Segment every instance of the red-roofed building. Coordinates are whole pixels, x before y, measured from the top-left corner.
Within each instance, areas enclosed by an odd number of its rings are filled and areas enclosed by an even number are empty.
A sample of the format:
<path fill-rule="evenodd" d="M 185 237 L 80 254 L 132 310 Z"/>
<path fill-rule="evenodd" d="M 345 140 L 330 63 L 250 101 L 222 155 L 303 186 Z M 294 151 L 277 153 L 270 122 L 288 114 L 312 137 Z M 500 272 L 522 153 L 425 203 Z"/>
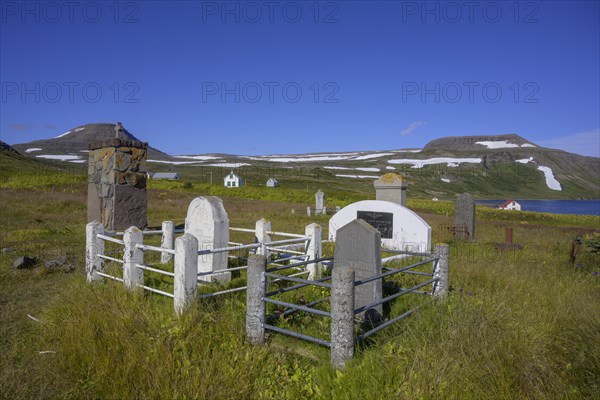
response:
<path fill-rule="evenodd" d="M 521 209 L 521 205 L 517 202 L 513 200 L 508 200 L 502 204 L 497 206 L 498 209 L 511 210 L 516 210 L 520 211 Z"/>

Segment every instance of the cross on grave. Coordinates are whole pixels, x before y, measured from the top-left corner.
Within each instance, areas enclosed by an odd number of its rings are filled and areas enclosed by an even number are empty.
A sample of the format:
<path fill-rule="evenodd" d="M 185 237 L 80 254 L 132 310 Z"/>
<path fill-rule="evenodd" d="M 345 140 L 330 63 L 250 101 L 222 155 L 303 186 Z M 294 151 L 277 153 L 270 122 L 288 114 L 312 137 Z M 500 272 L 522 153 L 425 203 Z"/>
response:
<path fill-rule="evenodd" d="M 359 238 L 357 232 L 353 231 L 349 234 L 348 240 L 351 244 L 350 252 L 354 253 L 356 252 L 357 245 Z"/>

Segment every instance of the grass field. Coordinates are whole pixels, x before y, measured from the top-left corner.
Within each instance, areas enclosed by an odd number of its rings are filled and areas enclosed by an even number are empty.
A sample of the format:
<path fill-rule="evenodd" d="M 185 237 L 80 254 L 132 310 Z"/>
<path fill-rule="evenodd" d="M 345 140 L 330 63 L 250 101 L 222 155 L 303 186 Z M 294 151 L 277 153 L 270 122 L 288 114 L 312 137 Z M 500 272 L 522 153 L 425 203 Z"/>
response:
<path fill-rule="evenodd" d="M 173 316 L 171 300 L 148 293 L 127 293 L 119 283 L 109 282 L 91 286 L 85 283 L 84 264 L 86 184 L 83 179 L 57 171 L 48 185 L 44 175 L 29 185 L 6 179 L 1 187 L 0 248 L 13 248 L 0 256 L 0 398 L 74 398 L 147 399 L 162 398 L 209 399 L 390 399 L 522 399 L 600 399 L 600 256 L 585 251 L 573 266 L 568 259 L 573 237 L 600 235 L 600 217 L 505 212 L 478 207 L 477 242 L 471 243 L 454 242 L 440 227 L 452 216 L 452 203 L 412 199 L 409 203 L 432 227 L 435 240 L 451 243 L 450 280 L 451 292 L 447 300 L 425 305 L 419 312 L 385 330 L 360 346 L 355 357 L 342 372 L 330 369 L 328 349 L 277 334 L 268 335 L 266 346 L 251 346 L 244 340 L 245 292 L 195 302 L 182 319 Z M 152 182 L 149 191 L 149 225 L 158 227 L 163 219 L 183 223 L 188 203 L 197 195 L 222 195 L 232 226 L 252 227 L 259 218 L 271 220 L 274 229 L 300 233 L 309 222 L 317 222 L 327 228 L 326 216 L 308 217 L 301 211 L 314 202 L 313 191 L 292 188 L 274 192 L 259 187 L 230 192 L 216 185 L 195 183 L 191 189 L 182 189 L 182 183 Z M 314 334 L 326 335 L 328 324 L 299 313 L 280 323 Z M 327 190 L 330 205 L 342 205 L 370 197 L 367 193 Z M 492 243 L 504 241 L 504 227 L 514 228 L 514 242 L 523 245 L 523 250 L 498 252 Z M 16 256 L 24 254 L 40 258 L 37 268 L 16 271 L 10 267 Z M 64 254 L 76 268 L 74 272 L 44 268 L 44 262 Z M 392 306 L 393 314 L 413 304 L 409 298 Z M 317 290 L 302 292 L 306 300 L 324 295 Z M 13 174 L 34 174 L 24 170 Z"/>

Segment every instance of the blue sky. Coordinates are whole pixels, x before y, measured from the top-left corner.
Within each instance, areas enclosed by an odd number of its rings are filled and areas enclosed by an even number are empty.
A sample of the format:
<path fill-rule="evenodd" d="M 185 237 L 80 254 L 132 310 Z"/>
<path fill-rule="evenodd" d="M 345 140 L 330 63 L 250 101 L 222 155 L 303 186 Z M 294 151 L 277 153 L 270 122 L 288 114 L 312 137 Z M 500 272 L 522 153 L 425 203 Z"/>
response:
<path fill-rule="evenodd" d="M 211 153 L 262 154 L 390 149 L 423 146 L 428 140 L 444 136 L 516 133 L 536 143 L 587 155 L 600 156 L 600 9 L 598 1 L 488 2 L 337 1 L 255 2 L 25 2 L 1 1 L 0 108 L 0 137 L 8 143 L 20 143 L 57 135 L 84 123 L 122 121 L 127 129 L 150 144 L 171 154 Z"/>

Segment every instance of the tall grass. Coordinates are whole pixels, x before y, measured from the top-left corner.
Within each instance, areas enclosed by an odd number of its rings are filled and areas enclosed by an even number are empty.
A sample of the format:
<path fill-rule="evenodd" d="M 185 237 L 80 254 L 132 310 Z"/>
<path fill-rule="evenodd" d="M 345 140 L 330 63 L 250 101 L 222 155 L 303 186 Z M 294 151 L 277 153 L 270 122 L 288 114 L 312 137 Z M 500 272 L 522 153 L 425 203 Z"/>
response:
<path fill-rule="evenodd" d="M 538 236 L 527 240 L 524 250 L 499 256 L 483 244 L 452 244 L 450 298 L 426 306 L 413 316 L 387 329 L 359 348 L 355 357 L 343 371 L 330 370 L 327 349 L 277 334 L 269 335 L 266 346 L 251 346 L 244 341 L 244 293 L 199 301 L 181 319 L 173 316 L 171 300 L 150 294 L 128 293 L 116 282 L 87 286 L 80 277 L 73 278 L 45 313 L 40 327 L 39 346 L 57 351 L 47 368 L 61 388 L 60 397 L 75 398 L 256 398 L 262 399 L 345 398 L 377 399 L 386 398 L 459 398 L 490 399 L 539 398 L 595 398 L 599 392 L 600 352 L 600 279 L 592 273 L 597 270 L 597 259 L 587 253 L 580 261 L 585 264 L 581 268 L 569 267 L 565 255 L 537 253 L 544 248 L 545 237 Z M 293 325 L 310 327 L 312 318 L 299 314 Z"/>
<path fill-rule="evenodd" d="M 598 230 L 598 218 L 478 210 L 477 243 L 456 242 L 439 230 L 451 203 L 412 200 L 410 204 L 433 226 L 433 237 L 451 239 L 450 283 L 452 291 L 447 299 L 424 306 L 419 312 L 377 334 L 358 347 L 356 355 L 342 372 L 330 369 L 328 349 L 279 334 L 269 334 L 265 346 L 251 346 L 244 340 L 245 298 L 244 292 L 197 302 L 179 319 L 173 313 L 171 300 L 149 293 L 129 293 L 116 281 L 87 286 L 83 269 L 85 183 L 78 183 L 73 192 L 45 192 L 2 188 L 2 194 L 11 197 L 0 214 L 2 247 L 19 245 L 28 252 L 33 244 L 58 252 L 73 251 L 80 255 L 75 274 L 51 271 L 42 266 L 26 271 L 14 271 L 9 267 L 17 253 L 7 253 L 0 256 L 0 398 L 94 398 L 137 399 L 154 398 L 325 399 L 379 399 L 383 398 L 434 399 L 598 398 L 600 369 L 600 301 L 599 255 L 584 253 L 573 266 L 568 259 L 569 246 L 576 232 Z M 231 226 L 251 227 L 262 216 L 272 221 L 275 230 L 302 232 L 305 225 L 316 220 L 326 227 L 328 218 L 291 214 L 290 208 L 315 201 L 311 192 L 281 191 L 298 203 L 275 202 L 271 191 L 225 191 Z M 188 203 L 196 195 L 222 193 L 198 186 L 185 190 L 170 183 L 149 191 L 150 224 L 155 226 L 167 218 L 182 222 Z M 277 323 L 327 338 L 328 323 L 300 313 Z M 514 240 L 523 246 L 522 250 L 498 252 L 492 243 L 503 240 L 504 226 L 514 226 Z M 302 302 L 328 295 L 318 289 L 288 295 Z M 422 301 L 401 298 L 391 306 L 391 316 Z M 340 193 L 338 201 L 354 201 Z M 411 280 L 398 280 L 398 284 L 409 285 Z M 333 247 L 327 244 L 325 252 L 332 253 Z"/>

